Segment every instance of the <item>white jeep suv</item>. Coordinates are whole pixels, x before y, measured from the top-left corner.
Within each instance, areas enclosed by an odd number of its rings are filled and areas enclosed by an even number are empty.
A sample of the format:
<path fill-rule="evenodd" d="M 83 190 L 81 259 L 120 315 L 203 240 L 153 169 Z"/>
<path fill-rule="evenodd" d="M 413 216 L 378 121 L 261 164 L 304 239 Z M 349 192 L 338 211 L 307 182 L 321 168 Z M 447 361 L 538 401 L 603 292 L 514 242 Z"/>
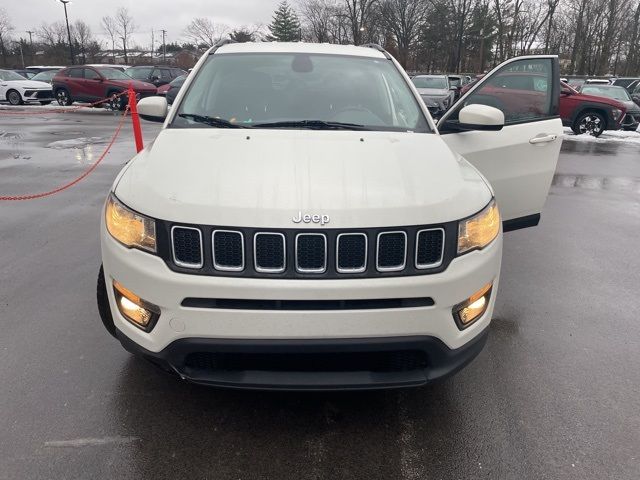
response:
<path fill-rule="evenodd" d="M 165 122 L 159 136 L 122 169 L 107 198 L 101 228 L 103 268 L 98 280 L 98 303 L 104 325 L 126 348 L 189 381 L 223 387 L 269 389 L 352 389 L 418 386 L 453 373 L 477 356 L 486 340 L 499 282 L 503 231 L 536 225 L 550 187 L 561 143 L 562 124 L 557 115 L 560 83 L 556 56 L 519 57 L 500 65 L 465 95 L 435 125 L 413 84 L 397 62 L 380 47 L 293 43 L 222 43 L 206 53 L 188 78 L 169 113 L 163 97 L 144 98 L 137 105 L 142 118 Z M 498 74 L 515 71 L 536 77 L 530 92 L 510 94 Z"/>

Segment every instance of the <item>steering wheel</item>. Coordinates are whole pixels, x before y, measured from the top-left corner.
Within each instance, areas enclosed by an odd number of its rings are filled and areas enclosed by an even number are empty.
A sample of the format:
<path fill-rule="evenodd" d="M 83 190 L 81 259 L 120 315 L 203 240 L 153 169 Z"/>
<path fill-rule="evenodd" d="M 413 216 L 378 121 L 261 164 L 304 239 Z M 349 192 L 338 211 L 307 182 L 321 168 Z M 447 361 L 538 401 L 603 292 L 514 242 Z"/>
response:
<path fill-rule="evenodd" d="M 365 107 L 359 106 L 348 106 L 336 111 L 332 116 L 332 120 L 335 120 L 339 116 L 347 112 L 362 113 L 366 114 L 374 118 L 380 122 L 384 123 L 382 119 L 372 111 Z M 352 123 L 358 123 L 357 121 Z"/>

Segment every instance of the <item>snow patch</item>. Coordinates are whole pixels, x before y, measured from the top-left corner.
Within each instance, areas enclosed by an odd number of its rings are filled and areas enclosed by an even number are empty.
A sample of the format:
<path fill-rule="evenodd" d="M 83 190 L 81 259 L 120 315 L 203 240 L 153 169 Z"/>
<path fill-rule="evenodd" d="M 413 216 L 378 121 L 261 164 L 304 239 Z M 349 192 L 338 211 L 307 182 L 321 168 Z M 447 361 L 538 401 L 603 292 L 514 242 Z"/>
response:
<path fill-rule="evenodd" d="M 585 142 L 604 143 L 617 142 L 635 144 L 640 144 L 640 131 L 608 130 L 604 132 L 600 137 L 596 138 L 590 135 L 584 134 L 576 136 L 570 128 L 564 128 L 564 140 Z"/>
<path fill-rule="evenodd" d="M 107 142 L 107 139 L 103 137 L 81 137 L 72 139 L 56 141 L 48 144 L 45 148 L 60 149 L 81 149 L 89 145 L 99 144 L 103 144 Z"/>

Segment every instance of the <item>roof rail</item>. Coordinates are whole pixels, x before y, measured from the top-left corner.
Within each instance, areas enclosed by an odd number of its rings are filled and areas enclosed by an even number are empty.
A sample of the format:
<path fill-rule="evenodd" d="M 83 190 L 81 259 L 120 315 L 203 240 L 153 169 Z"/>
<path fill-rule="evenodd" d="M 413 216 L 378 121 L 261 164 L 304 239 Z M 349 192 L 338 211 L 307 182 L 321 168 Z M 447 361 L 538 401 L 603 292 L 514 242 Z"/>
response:
<path fill-rule="evenodd" d="M 381 46 L 378 44 L 373 43 L 369 43 L 367 44 L 363 44 L 362 47 L 367 48 L 371 48 L 376 50 L 384 54 L 387 59 L 390 60 L 392 59 L 391 55 Z"/>
<path fill-rule="evenodd" d="M 229 44 L 238 43 L 237 41 L 230 38 L 228 38 L 222 40 L 215 44 L 213 48 L 209 53 L 209 55 L 211 55 L 215 53 L 221 47 Z"/>

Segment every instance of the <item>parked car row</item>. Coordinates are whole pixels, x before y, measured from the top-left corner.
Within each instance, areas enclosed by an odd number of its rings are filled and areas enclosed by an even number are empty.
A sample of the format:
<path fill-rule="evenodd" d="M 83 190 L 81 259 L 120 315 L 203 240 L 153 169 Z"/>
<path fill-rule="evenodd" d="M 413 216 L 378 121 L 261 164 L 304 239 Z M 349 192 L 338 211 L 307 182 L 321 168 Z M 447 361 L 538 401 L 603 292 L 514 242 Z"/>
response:
<path fill-rule="evenodd" d="M 125 70 L 122 66 L 95 64 L 65 67 L 52 66 L 48 67 L 43 66 L 31 67 L 20 72 L 13 70 L 0 70 L 0 102 L 5 101 L 13 105 L 37 103 L 45 105 L 56 99 L 61 106 L 67 106 L 76 101 L 92 103 L 105 98 L 114 97 L 106 106 L 115 109 L 123 109 L 127 103 L 124 96 L 116 97 L 117 94 L 132 86 L 139 98 L 160 94 L 167 96 L 169 103 L 173 102 L 188 73 L 183 70 L 173 67 L 131 67 Z M 158 88 L 163 88 L 162 92 L 158 93 Z M 25 77 L 30 76 L 32 81 Z"/>
<path fill-rule="evenodd" d="M 564 125 L 569 127 L 577 134 L 586 133 L 597 137 L 607 130 L 637 130 L 640 124 L 640 88 L 636 78 L 619 78 L 612 84 L 608 80 L 598 79 L 583 79 L 579 82 L 572 78 L 574 86 L 561 79 L 561 94 L 559 102 L 559 112 Z M 524 75 L 520 72 L 503 72 L 481 86 L 474 97 L 475 103 L 482 103 L 504 110 L 520 111 L 523 119 L 534 114 L 542 108 L 543 92 L 547 92 L 547 87 L 544 83 L 544 75 Z M 457 75 L 419 75 L 411 78 L 422 99 L 434 118 L 440 118 L 444 114 L 459 95 L 465 95 L 470 88 L 483 78 L 483 74 L 464 82 L 465 77 Z M 629 86 L 634 87 L 631 92 L 624 89 Z"/>

